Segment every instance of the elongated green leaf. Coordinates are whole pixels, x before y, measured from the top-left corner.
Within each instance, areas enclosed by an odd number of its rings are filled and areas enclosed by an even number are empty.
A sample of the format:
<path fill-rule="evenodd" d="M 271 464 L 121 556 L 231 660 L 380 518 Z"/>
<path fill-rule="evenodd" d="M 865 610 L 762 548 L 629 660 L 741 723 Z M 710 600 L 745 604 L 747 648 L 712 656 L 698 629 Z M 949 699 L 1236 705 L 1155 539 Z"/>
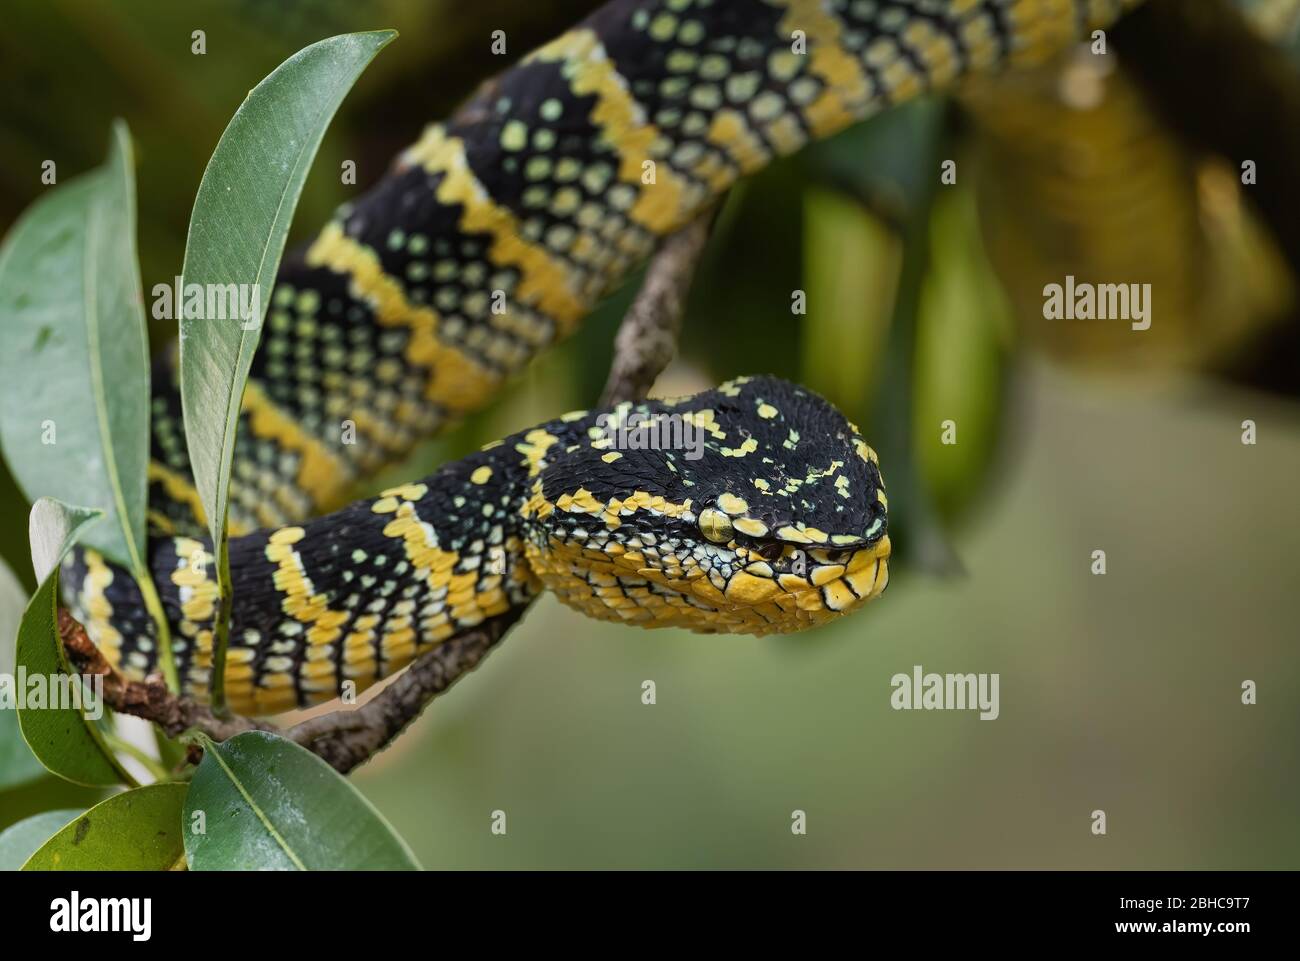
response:
<path fill-rule="evenodd" d="M 129 140 L 124 125 L 117 123 L 106 166 L 51 190 L 25 213 L 0 249 L 0 438 L 8 464 L 29 501 L 47 495 L 101 509 L 109 520 L 87 534 L 86 543 L 137 573 L 143 572 L 150 379 L 142 299 L 135 249 L 135 200 Z"/>
<path fill-rule="evenodd" d="M 44 767 L 39 763 L 22 737 L 19 727 L 16 711 L 8 708 L 0 697 L 0 790 L 26 783 L 46 773 Z M 0 678 L 14 676 L 16 636 L 28 598 L 26 592 L 7 564 L 0 558 Z"/>
<path fill-rule="evenodd" d="M 299 870 L 314 869 L 419 870 L 415 857 L 373 806 L 349 783 L 320 758 L 288 740 L 265 732 L 246 732 L 220 744 L 205 742 L 205 755 L 192 780 L 185 811 L 186 824 L 193 823 L 196 812 L 202 812 L 207 833 L 186 832 L 186 853 L 191 870 Z"/>
<path fill-rule="evenodd" d="M 256 316 L 220 318 L 183 315 L 180 326 L 182 398 L 187 440 L 196 481 L 215 545 L 224 525 L 231 454 L 244 383 L 260 336 L 261 324 L 298 198 L 326 128 L 350 87 L 377 52 L 396 35 L 393 31 L 340 35 L 315 43 L 290 57 L 251 91 L 227 127 L 205 171 L 192 212 L 182 274 L 182 291 L 199 284 L 205 292 L 237 285 L 257 307 Z"/>
<path fill-rule="evenodd" d="M 57 832 L 81 814 L 81 810 L 57 810 L 42 812 L 15 823 L 0 833 L 0 871 L 18 871 L 30 857 Z"/>
<path fill-rule="evenodd" d="M 0 440 L 10 467 L 30 501 L 46 494 L 101 509 L 110 519 L 87 534 L 86 543 L 131 570 L 157 626 L 161 668 L 171 688 L 177 687 L 167 625 L 146 565 L 145 540 L 150 378 L 147 342 L 135 240 L 135 192 L 129 136 L 124 123 L 115 123 L 106 166 L 53 190 L 26 213 L 0 248 Z"/>
<path fill-rule="evenodd" d="M 188 788 L 186 784 L 165 783 L 151 785 L 114 795 L 79 816 L 42 845 L 23 865 L 23 870 L 81 870 L 146 871 L 169 870 L 179 865 L 184 855 L 182 812 Z"/>
<path fill-rule="evenodd" d="M 394 30 L 336 36 L 306 47 L 284 62 L 251 91 L 226 129 L 203 175 L 192 212 L 182 273 L 180 337 L 181 396 L 187 443 L 196 486 L 209 522 L 221 599 L 215 630 L 212 703 L 218 712 L 224 708 L 224 665 L 231 596 L 225 531 L 229 480 L 242 396 L 291 220 L 312 161 L 331 118 L 363 69 L 395 34 Z M 188 291 L 200 291 L 203 308 L 191 311 Z M 214 312 L 223 316 L 207 316 L 210 293 Z M 216 308 L 219 294 L 225 307 Z"/>
<path fill-rule="evenodd" d="M 917 320 L 916 362 L 914 369 L 914 432 L 916 453 L 922 479 L 940 513 L 951 522 L 969 505 L 985 503 L 986 485 L 995 457 L 1004 404 L 1009 337 L 1012 326 L 1012 309 L 983 255 L 974 190 L 964 184 L 938 194 L 933 212 L 931 267 L 923 283 Z M 960 444 L 943 444 L 937 425 L 948 419 L 960 425 Z"/>
<path fill-rule="evenodd" d="M 99 512 L 66 505 L 51 498 L 41 498 L 33 508 L 30 520 L 34 568 L 49 568 L 23 615 L 17 635 L 15 696 L 21 733 L 37 759 L 50 771 L 74 783 L 89 785 L 135 783 L 113 756 L 94 724 L 104 705 L 84 699 L 77 678 L 66 678 L 68 669 L 57 627 L 58 565 L 87 527 L 100 516 Z M 93 709 L 83 713 L 82 706 Z"/>

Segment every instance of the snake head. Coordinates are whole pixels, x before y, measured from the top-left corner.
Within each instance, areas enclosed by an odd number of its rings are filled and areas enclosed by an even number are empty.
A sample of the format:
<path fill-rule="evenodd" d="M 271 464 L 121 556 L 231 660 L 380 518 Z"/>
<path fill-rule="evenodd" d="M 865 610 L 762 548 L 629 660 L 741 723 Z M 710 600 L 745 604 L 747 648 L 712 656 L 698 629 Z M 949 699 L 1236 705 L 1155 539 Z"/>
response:
<path fill-rule="evenodd" d="M 575 430 L 561 453 L 557 445 L 535 479 L 526 510 L 526 554 L 536 575 L 566 603 L 592 616 L 648 626 L 677 626 L 705 632 L 784 633 L 804 629 L 853 610 L 883 592 L 888 580 L 887 502 L 876 456 L 853 425 L 829 403 L 811 391 L 772 377 L 741 378 L 689 397 L 619 407 L 570 422 Z"/>

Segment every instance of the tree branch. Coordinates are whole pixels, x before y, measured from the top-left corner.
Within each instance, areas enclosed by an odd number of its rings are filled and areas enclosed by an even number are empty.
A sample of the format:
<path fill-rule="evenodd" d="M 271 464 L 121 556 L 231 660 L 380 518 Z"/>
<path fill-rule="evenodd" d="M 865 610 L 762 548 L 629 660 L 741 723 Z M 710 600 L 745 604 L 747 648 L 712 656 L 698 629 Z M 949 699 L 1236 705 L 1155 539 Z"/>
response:
<path fill-rule="evenodd" d="M 525 609 L 519 608 L 465 634 L 447 640 L 420 657 L 373 699 L 354 709 L 337 711 L 306 720 L 288 729 L 284 735 L 320 756 L 342 774 L 346 774 L 382 750 L 416 718 L 432 700 L 450 687 L 456 680 L 476 667 L 520 617 Z"/>
<path fill-rule="evenodd" d="M 71 665 L 78 673 L 104 676 L 104 702 L 115 711 L 143 718 L 158 724 L 169 737 L 174 737 L 192 728 L 200 730 L 215 740 L 224 740 L 249 730 L 277 730 L 269 724 L 234 715 L 224 718 L 218 717 L 202 704 L 171 694 L 162 679 L 152 679 L 141 682 L 128 680 L 114 669 L 90 640 L 83 627 L 67 610 L 60 608 L 58 612 L 58 629 Z"/>
<path fill-rule="evenodd" d="M 644 398 L 659 375 L 672 359 L 676 351 L 686 299 L 696 266 L 709 236 L 714 212 L 710 211 L 666 239 L 649 264 L 642 287 L 622 321 L 615 342 L 611 367 L 601 400 L 602 407 Z"/>

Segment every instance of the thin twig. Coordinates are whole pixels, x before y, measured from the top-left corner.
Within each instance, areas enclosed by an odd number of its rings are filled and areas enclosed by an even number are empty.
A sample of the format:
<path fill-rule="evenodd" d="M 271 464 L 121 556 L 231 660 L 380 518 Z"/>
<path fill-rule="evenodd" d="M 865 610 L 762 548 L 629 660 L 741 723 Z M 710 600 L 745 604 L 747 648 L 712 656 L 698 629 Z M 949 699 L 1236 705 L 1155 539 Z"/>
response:
<path fill-rule="evenodd" d="M 136 716 L 157 723 L 169 737 L 175 737 L 189 729 L 201 730 L 215 740 L 225 740 L 247 730 L 277 730 L 269 724 L 240 716 L 218 717 L 205 706 L 190 699 L 173 695 L 160 678 L 151 678 L 142 682 L 128 680 L 114 669 L 90 640 L 81 624 L 66 610 L 60 608 L 58 620 L 59 631 L 73 668 L 83 674 L 98 674 L 104 677 L 104 702 L 115 711 Z"/>
<path fill-rule="evenodd" d="M 133 715 L 158 724 L 170 738 L 194 729 L 219 742 L 249 730 L 277 732 L 312 751 L 345 774 L 386 747 L 431 701 L 479 663 L 522 614 L 522 609 L 503 615 L 467 633 L 447 641 L 422 655 L 399 677 L 370 701 L 356 708 L 345 708 L 309 719 L 284 730 L 263 721 L 237 715 L 218 717 L 207 707 L 187 697 L 172 695 L 160 678 L 132 682 L 116 671 L 90 640 L 83 627 L 67 610 L 59 609 L 59 631 L 72 666 L 78 673 L 104 676 L 104 702 L 116 712 Z"/>
<path fill-rule="evenodd" d="M 668 238 L 650 262 L 642 285 L 621 323 L 615 342 L 610 372 L 601 399 L 602 406 L 644 398 L 661 372 L 666 368 L 676 352 L 685 304 L 695 269 L 711 230 L 713 214 L 711 210 Z"/>

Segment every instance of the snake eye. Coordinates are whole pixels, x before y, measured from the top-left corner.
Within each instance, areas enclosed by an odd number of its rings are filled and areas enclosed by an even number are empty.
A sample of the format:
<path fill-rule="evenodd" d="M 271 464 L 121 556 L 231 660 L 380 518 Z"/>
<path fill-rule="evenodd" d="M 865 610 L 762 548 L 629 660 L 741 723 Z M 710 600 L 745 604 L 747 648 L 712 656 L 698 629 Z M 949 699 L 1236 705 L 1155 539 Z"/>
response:
<path fill-rule="evenodd" d="M 699 513 L 698 520 L 699 529 L 707 540 L 716 543 L 724 543 L 732 539 L 734 533 L 732 523 L 727 514 L 713 508 L 706 508 Z"/>
<path fill-rule="evenodd" d="M 759 556 L 766 560 L 774 560 L 780 557 L 784 550 L 784 546 L 778 542 L 769 542 L 763 544 L 756 549 Z"/>

